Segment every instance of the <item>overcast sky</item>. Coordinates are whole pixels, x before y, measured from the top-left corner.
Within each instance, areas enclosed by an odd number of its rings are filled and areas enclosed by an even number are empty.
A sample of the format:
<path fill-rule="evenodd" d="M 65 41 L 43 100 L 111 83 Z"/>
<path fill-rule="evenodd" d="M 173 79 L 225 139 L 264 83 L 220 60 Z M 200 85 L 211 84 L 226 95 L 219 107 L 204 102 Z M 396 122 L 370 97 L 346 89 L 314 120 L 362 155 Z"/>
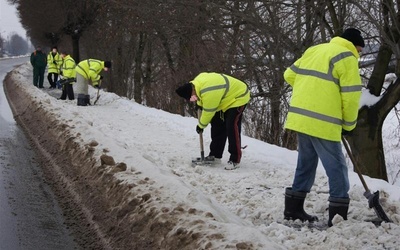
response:
<path fill-rule="evenodd" d="M 13 5 L 9 5 L 6 0 L 0 0 L 0 32 L 2 37 L 5 38 L 14 32 L 24 38 L 26 37 L 26 33 L 25 29 L 23 29 L 21 24 L 20 24 L 16 9 Z"/>

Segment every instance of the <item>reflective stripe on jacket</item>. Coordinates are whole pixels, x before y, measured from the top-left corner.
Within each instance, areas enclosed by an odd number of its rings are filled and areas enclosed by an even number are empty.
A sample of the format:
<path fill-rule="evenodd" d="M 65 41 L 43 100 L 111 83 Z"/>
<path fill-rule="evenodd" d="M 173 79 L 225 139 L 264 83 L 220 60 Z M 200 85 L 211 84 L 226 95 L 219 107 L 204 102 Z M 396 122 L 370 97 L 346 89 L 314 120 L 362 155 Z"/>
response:
<path fill-rule="evenodd" d="M 100 73 L 104 68 L 104 61 L 99 60 L 95 59 L 87 59 L 80 62 L 79 63 L 76 67 L 76 73 L 80 74 L 81 75 L 86 79 L 91 81 L 93 85 L 97 85 L 99 80 L 100 80 Z"/>
<path fill-rule="evenodd" d="M 303 56 L 294 63 L 290 68 L 286 69 L 284 76 L 285 80 L 293 87 L 292 97 L 285 127 L 286 128 L 319 138 L 334 141 L 341 141 L 341 134 L 342 128 L 349 131 L 355 128 L 357 120 L 359 106 L 359 102 L 361 95 L 361 79 L 359 73 L 358 61 L 359 55 L 354 45 L 347 40 L 340 37 L 335 37 L 330 42 L 314 46 L 307 49 Z"/>
<path fill-rule="evenodd" d="M 55 73 L 59 74 L 60 70 L 60 66 L 62 65 L 62 59 L 59 53 L 58 52 L 53 56 L 52 52 L 49 52 L 47 56 L 48 73 Z M 56 62 L 56 64 L 53 63 Z"/>
<path fill-rule="evenodd" d="M 210 122 L 216 112 L 222 110 L 224 113 L 227 109 L 242 106 L 248 103 L 250 99 L 250 93 L 247 85 L 243 82 L 235 78 L 225 74 L 210 72 L 212 73 L 201 73 L 194 79 L 190 82 L 195 86 L 196 94 L 198 98 L 197 104 L 203 109 L 199 124 L 200 128 L 205 128 Z"/>
<path fill-rule="evenodd" d="M 65 56 L 63 61 L 62 68 L 63 76 L 66 78 L 76 78 L 76 71 L 75 69 L 76 65 L 74 60 L 70 55 L 66 55 L 68 56 Z"/>

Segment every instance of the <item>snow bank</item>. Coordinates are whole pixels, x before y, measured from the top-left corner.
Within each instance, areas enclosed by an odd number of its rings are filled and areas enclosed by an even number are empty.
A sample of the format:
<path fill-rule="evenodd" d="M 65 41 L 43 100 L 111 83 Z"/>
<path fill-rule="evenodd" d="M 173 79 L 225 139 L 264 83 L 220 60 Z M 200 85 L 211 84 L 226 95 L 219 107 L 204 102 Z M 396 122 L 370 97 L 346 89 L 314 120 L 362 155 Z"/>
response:
<path fill-rule="evenodd" d="M 27 64 L 16 69 L 7 78 L 5 88 L 17 121 L 23 126 L 46 159 L 44 166 L 54 181 L 54 186 L 60 190 L 75 204 L 70 210 L 76 210 L 76 215 L 87 220 L 91 234 L 99 239 L 88 246 L 100 243 L 114 249 L 318 249 L 397 249 L 399 244 L 399 207 L 400 188 L 382 181 L 365 177 L 371 191 L 380 190 L 381 204 L 394 223 L 383 223 L 378 227 L 367 221 L 377 219 L 374 211 L 368 207 L 368 202 L 363 195 L 364 190 L 357 175 L 350 171 L 349 175 L 351 187 L 350 194 L 351 200 L 347 222 L 339 216 L 334 219 L 334 226 L 324 231 L 315 230 L 296 222 L 301 228 L 287 227 L 283 219 L 284 197 L 284 188 L 291 185 L 296 164 L 297 152 L 284 149 L 244 136 L 242 144 L 248 146 L 243 153 L 241 168 L 233 171 L 224 171 L 223 166 L 207 167 L 190 167 L 190 159 L 199 155 L 198 135 L 194 131 L 197 122 L 195 118 L 183 117 L 143 106 L 131 101 L 103 91 L 97 104 L 90 107 L 77 107 L 75 101 L 58 101 L 59 90 L 38 89 L 31 85 L 31 67 Z M 323 169 L 320 165 L 315 184 L 305 203 L 305 210 L 326 222 L 328 215 L 328 194 L 327 179 Z M 205 145 L 209 145 L 209 128 L 205 128 Z M 90 93 L 94 98 L 97 91 L 90 87 Z M 229 155 L 225 152 L 223 162 L 227 161 Z"/>

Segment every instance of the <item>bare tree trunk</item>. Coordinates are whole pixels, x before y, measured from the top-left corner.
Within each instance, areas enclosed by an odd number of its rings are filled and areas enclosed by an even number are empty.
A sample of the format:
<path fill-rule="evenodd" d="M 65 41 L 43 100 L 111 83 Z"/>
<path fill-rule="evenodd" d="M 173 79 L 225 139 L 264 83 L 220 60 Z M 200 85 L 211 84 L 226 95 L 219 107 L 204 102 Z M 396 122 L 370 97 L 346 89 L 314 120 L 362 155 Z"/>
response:
<path fill-rule="evenodd" d="M 142 103 L 143 99 L 142 93 L 143 89 L 142 77 L 143 75 L 142 70 L 142 66 L 143 56 L 145 48 L 145 40 L 146 40 L 145 36 L 146 36 L 144 32 L 141 32 L 138 34 L 139 38 L 138 44 L 138 48 L 136 51 L 134 62 L 134 72 L 133 76 L 134 82 L 134 100 L 138 103 Z"/>
<path fill-rule="evenodd" d="M 80 57 L 79 44 L 80 36 L 71 36 L 72 48 L 72 56 L 76 62 L 78 64 L 80 61 Z"/>

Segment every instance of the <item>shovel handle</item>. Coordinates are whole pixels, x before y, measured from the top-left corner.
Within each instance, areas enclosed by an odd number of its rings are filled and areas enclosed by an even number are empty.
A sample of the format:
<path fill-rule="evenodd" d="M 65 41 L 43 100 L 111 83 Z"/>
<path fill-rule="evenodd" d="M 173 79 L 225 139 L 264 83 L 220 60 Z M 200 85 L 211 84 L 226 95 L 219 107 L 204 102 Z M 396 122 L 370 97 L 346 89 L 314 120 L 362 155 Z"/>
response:
<path fill-rule="evenodd" d="M 357 173 L 366 191 L 366 193 L 370 193 L 370 191 L 361 173 L 360 174 L 360 169 L 359 169 L 355 159 L 352 153 L 348 144 L 348 143 L 344 137 L 343 135 L 342 137 L 342 141 L 346 150 L 347 154 L 349 155 L 350 159 L 352 162 L 353 166 L 354 166 Z"/>
<path fill-rule="evenodd" d="M 203 136 L 203 132 L 200 132 L 199 135 L 200 142 L 201 156 L 201 161 L 204 161 L 205 158 L 204 153 L 204 147 Z M 197 110 L 198 120 L 200 120 L 201 114 L 201 110 L 199 109 Z"/>

